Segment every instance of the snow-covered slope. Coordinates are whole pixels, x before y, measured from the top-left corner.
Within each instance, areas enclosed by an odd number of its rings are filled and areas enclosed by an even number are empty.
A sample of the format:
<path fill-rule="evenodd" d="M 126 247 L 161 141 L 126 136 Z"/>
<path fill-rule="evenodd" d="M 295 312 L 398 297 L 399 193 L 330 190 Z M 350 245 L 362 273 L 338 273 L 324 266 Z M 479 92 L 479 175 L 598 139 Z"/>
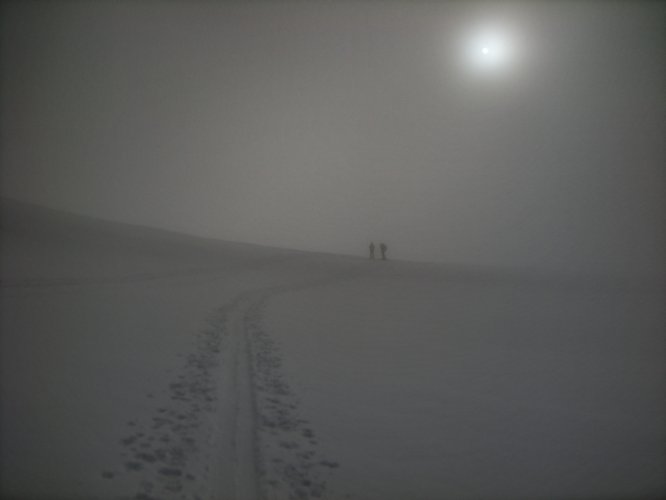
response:
<path fill-rule="evenodd" d="M 2 498 L 158 499 L 350 498 L 354 499 L 531 498 L 656 498 L 664 494 L 664 289 L 656 283 L 536 276 L 314 254 L 203 240 L 161 231 L 92 220 L 11 202 L 3 202 L 1 272 L 1 462 Z"/>

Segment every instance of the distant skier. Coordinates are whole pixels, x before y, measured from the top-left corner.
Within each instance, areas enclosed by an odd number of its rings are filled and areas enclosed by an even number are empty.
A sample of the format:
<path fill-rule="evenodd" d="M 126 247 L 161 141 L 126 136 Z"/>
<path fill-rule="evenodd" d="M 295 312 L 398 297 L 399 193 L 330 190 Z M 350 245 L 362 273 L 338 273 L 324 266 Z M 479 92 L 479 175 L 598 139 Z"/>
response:
<path fill-rule="evenodd" d="M 369 246 L 369 250 L 370 256 L 368 257 L 372 260 L 376 259 L 375 258 L 375 246 L 373 242 L 371 242 Z"/>
<path fill-rule="evenodd" d="M 381 243 L 380 245 L 380 249 L 382 258 L 382 260 L 387 260 L 386 255 L 386 253 L 388 248 L 386 244 L 385 243 Z"/>

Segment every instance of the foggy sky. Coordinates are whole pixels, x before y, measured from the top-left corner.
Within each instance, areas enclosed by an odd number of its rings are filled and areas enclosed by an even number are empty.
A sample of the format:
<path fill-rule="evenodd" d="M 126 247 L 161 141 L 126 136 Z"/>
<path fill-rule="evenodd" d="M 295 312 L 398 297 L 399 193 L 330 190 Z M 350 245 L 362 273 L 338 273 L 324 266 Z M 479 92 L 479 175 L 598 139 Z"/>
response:
<path fill-rule="evenodd" d="M 654 2 L 540 2 L 471 4 L 467 2 L 261 2 L 4 2 L 2 6 L 1 195 L 70 211 L 217 238 L 304 249 L 363 254 L 370 240 L 388 242 L 390 256 L 407 259 L 562 268 L 648 272 L 663 268 L 664 242 L 664 3 Z M 498 26 L 513 37 L 517 57 L 499 71 L 476 72 L 465 58 L 465 42 L 481 25 Z"/>

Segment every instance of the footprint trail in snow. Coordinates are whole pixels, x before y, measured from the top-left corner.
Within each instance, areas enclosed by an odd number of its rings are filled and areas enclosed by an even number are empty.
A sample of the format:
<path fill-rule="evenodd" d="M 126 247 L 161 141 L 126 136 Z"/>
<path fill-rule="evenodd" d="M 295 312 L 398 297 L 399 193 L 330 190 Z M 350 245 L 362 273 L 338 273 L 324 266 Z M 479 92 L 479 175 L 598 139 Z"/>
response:
<path fill-rule="evenodd" d="M 110 482 L 128 474 L 137 486 L 135 500 L 168 499 L 197 500 L 226 498 L 232 489 L 237 500 L 326 498 L 326 478 L 340 465 L 319 451 L 315 429 L 301 413 L 298 396 L 286 380 L 277 343 L 268 334 L 262 320 L 262 311 L 267 301 L 278 294 L 308 287 L 302 286 L 279 287 L 241 294 L 233 302 L 214 311 L 198 335 L 194 346 L 181 367 L 166 386 L 162 397 L 147 395 L 147 404 L 155 404 L 150 420 L 144 421 L 137 419 L 127 422 L 127 433 L 120 440 L 122 465 L 101 471 L 101 476 Z"/>

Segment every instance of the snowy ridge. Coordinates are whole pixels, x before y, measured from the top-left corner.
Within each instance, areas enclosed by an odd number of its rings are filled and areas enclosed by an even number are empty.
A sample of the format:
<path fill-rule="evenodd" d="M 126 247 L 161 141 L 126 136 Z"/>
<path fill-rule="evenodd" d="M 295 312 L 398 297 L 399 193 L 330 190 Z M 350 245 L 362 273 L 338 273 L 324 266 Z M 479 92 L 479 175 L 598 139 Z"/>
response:
<path fill-rule="evenodd" d="M 3 214 L 3 239 L 0 295 L 2 422 L 1 497 L 13 499 L 182 500 L 360 500 L 651 498 L 663 497 L 664 441 L 664 291 L 660 284 L 535 276 L 415 263 L 381 262 L 211 242 L 106 224 L 35 210 L 27 217 Z"/>

